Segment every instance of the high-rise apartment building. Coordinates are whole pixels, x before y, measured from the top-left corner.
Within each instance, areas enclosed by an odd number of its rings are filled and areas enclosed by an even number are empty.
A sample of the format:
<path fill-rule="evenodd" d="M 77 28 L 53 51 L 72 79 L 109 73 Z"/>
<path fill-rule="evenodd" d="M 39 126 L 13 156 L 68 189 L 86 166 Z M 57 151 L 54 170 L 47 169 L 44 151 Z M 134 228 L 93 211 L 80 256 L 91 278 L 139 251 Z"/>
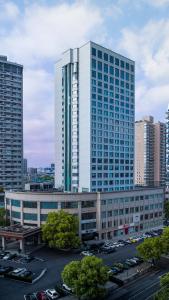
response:
<path fill-rule="evenodd" d="M 7 190 L 11 189 L 18 190 L 22 188 L 22 184 L 23 162 L 23 66 L 19 64 L 8 61 L 6 56 L 0 56 L 0 186 L 2 186 Z"/>
<path fill-rule="evenodd" d="M 160 122 L 154 124 L 154 118 L 151 116 L 145 116 L 141 121 L 136 121 L 135 126 L 135 185 L 155 186 L 164 185 L 165 183 L 165 141 L 165 124 Z"/>
<path fill-rule="evenodd" d="M 168 189 L 169 187 L 169 104 L 168 107 L 166 114 L 166 185 Z"/>
<path fill-rule="evenodd" d="M 154 124 L 154 138 L 155 142 L 154 147 L 154 181 L 157 186 L 158 184 L 164 186 L 166 181 L 166 124 L 161 122 L 159 122 Z"/>
<path fill-rule="evenodd" d="M 57 171 L 55 175 L 55 187 L 63 187 L 65 191 L 103 191 L 124 190 L 133 188 L 134 144 L 134 126 L 135 104 L 135 67 L 133 61 L 112 51 L 92 42 L 89 42 L 79 48 L 75 49 L 70 49 L 63 53 L 62 57 L 56 64 L 56 81 L 55 94 L 56 98 L 55 107 L 55 126 L 56 130 L 55 134 L 56 156 L 55 166 Z"/>

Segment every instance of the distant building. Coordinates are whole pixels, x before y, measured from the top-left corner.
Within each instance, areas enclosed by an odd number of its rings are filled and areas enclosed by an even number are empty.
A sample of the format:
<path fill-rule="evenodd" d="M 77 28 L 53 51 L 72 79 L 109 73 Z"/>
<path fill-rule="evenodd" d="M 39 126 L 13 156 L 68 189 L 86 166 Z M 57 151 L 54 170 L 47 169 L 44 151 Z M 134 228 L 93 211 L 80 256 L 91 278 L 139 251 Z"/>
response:
<path fill-rule="evenodd" d="M 134 128 L 135 106 L 135 65 L 133 61 L 121 55 L 99 45 L 93 42 L 89 42 L 79 48 L 74 49 L 70 49 L 64 52 L 61 58 L 56 64 L 56 88 L 55 93 L 56 97 L 55 106 L 56 133 L 55 138 L 56 149 L 55 172 L 55 187 L 63 187 L 65 191 L 90 191 L 94 192 L 99 191 L 109 192 L 115 190 L 128 190 L 133 188 L 134 170 L 133 171 L 134 159 Z"/>
<path fill-rule="evenodd" d="M 2 186 L 6 190 L 21 190 L 23 186 L 23 66 L 19 64 L 12 62 L 8 61 L 6 56 L 0 56 L 0 187 Z"/>
<path fill-rule="evenodd" d="M 29 175 L 33 175 L 37 174 L 37 168 L 30 167 L 29 169 L 28 167 L 28 173 Z"/>
<path fill-rule="evenodd" d="M 53 190 L 54 186 L 54 182 L 34 182 L 30 183 L 26 183 L 25 186 L 25 191 L 48 191 Z"/>
<path fill-rule="evenodd" d="M 23 163 L 23 174 L 26 175 L 27 175 L 28 171 L 27 164 L 27 160 L 28 159 L 24 158 Z"/>
<path fill-rule="evenodd" d="M 146 116 L 141 120 L 135 122 L 135 184 L 137 185 L 152 186 L 165 185 L 165 171 L 166 149 L 165 150 L 166 141 L 165 136 L 166 128 L 165 124 L 160 122 L 154 124 L 154 120 L 152 116 Z"/>

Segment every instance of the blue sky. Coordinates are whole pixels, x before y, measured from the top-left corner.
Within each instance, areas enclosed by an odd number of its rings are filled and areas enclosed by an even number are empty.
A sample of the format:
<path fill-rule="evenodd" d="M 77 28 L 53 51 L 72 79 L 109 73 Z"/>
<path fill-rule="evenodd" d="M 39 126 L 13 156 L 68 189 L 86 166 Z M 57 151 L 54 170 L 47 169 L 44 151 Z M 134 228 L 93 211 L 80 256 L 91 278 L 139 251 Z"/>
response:
<path fill-rule="evenodd" d="M 132 59 L 136 61 L 136 120 L 148 113 L 154 116 L 156 121 L 164 121 L 166 108 L 169 102 L 169 0 L 84 0 L 79 1 L 43 0 L 10 0 L 0 0 L 0 54 L 7 55 L 9 59 L 24 64 L 24 150 L 29 166 L 45 166 L 54 160 L 54 64 L 64 50 L 71 47 L 76 48 L 90 39 Z"/>

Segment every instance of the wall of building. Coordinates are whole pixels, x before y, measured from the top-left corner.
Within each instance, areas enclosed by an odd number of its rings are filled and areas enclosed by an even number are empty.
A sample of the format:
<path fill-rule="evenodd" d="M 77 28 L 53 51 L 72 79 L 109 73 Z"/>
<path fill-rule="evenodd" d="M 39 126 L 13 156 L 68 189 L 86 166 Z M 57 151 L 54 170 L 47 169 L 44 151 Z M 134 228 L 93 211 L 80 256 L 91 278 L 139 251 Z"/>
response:
<path fill-rule="evenodd" d="M 8 61 L 6 56 L 0 56 L 0 125 L 0 142 L 1 146 L 0 157 L 0 186 L 8 190 L 10 189 L 21 190 L 23 186 L 23 120 L 23 66 L 12 62 Z"/>
<path fill-rule="evenodd" d="M 163 225 L 163 214 L 164 192 L 162 188 L 156 189 L 141 189 L 123 192 L 101 193 L 70 193 L 22 192 L 15 193 L 13 192 L 6 192 L 5 199 L 5 205 L 7 210 L 7 214 L 11 221 L 20 223 L 23 225 L 28 225 L 41 226 L 45 221 L 49 212 L 63 209 L 78 216 L 79 220 L 79 234 L 84 236 L 90 233 L 96 233 L 100 239 L 114 238 L 112 239 L 126 238 L 152 229 L 159 228 Z"/>

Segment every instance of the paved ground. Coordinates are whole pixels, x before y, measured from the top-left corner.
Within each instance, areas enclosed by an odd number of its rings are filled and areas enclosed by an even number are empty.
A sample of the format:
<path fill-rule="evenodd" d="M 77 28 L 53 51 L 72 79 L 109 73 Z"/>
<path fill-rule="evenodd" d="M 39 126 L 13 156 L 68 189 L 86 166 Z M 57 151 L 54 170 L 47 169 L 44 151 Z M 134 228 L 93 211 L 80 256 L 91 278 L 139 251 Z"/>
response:
<path fill-rule="evenodd" d="M 81 257 L 79 254 L 59 253 L 50 249 L 44 248 L 34 253 L 35 257 L 41 258 L 45 260 L 44 262 L 40 261 L 34 261 L 26 265 L 17 263 L 6 262 L 0 261 L 0 265 L 9 264 L 18 267 L 25 266 L 32 271 L 47 268 L 47 272 L 41 280 L 32 285 L 14 281 L 8 279 L 0 278 L 0 300 L 23 300 L 24 293 L 25 294 L 49 288 L 54 287 L 57 281 L 60 280 L 60 276 L 61 272 L 66 264 L 72 260 L 81 259 Z M 120 261 L 133 256 L 136 254 L 136 248 L 135 243 L 134 245 L 130 245 L 123 247 L 117 249 L 117 252 L 110 254 L 99 254 L 96 256 L 103 258 L 105 264 L 111 266 L 115 262 Z M 136 287 L 134 286 L 134 291 L 139 292 L 136 284 Z M 158 277 L 152 277 L 155 281 L 151 281 L 157 283 L 156 282 Z M 140 300 L 143 299 L 145 300 L 146 298 L 136 298 Z M 145 285 L 147 285 L 147 281 L 145 279 Z M 133 291 L 133 286 L 131 290 L 130 292 Z M 138 282 L 138 287 L 140 284 Z M 109 299 L 114 299 L 113 297 Z M 134 298 L 130 298 L 133 300 Z"/>
<path fill-rule="evenodd" d="M 159 284 L 160 280 L 160 276 L 166 272 L 168 270 L 154 270 L 130 283 L 127 284 L 118 290 L 109 297 L 108 300 L 122 300 L 120 299 L 127 300 L 152 300 L 155 293 L 159 290 L 160 286 Z M 121 292 L 124 291 L 123 298 Z"/>

